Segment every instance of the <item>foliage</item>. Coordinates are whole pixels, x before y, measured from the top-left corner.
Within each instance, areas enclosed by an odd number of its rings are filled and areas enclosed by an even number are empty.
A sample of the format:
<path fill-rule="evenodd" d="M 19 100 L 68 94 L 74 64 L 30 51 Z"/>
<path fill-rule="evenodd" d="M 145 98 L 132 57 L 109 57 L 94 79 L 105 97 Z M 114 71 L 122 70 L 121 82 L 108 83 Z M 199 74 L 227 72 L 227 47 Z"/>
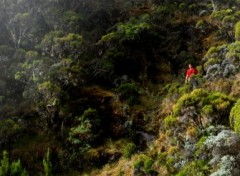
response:
<path fill-rule="evenodd" d="M 185 135 L 180 140 L 175 133 L 179 131 L 186 131 L 187 135 L 194 136 L 193 141 L 198 141 L 198 128 L 194 126 L 185 126 L 184 130 L 179 123 L 187 117 L 200 124 L 207 121 L 207 125 L 227 124 L 229 114 L 231 127 L 238 132 L 237 113 L 237 102 L 231 112 L 235 99 L 221 93 L 209 91 L 209 85 L 222 92 L 226 83 L 234 96 L 238 96 L 238 81 L 232 80 L 239 71 L 240 58 L 239 29 L 239 0 L 205 1 L 182 1 L 176 0 L 156 1 L 148 1 L 140 0 L 130 1 L 90 0 L 86 1 L 72 0 L 40 0 L 0 0 L 0 69 L 0 113 L 3 118 L 0 122 L 0 130 L 1 144 L 11 149 L 20 132 L 34 132 L 53 136 L 54 140 L 48 143 L 56 143 L 56 151 L 65 151 L 58 155 L 60 161 L 49 158 L 49 153 L 45 156 L 43 163 L 46 176 L 50 172 L 50 168 L 58 164 L 65 170 L 92 169 L 93 163 L 83 163 L 83 152 L 95 146 L 101 148 L 102 141 L 106 138 L 125 138 L 129 133 L 124 130 L 130 126 L 130 132 L 144 131 L 149 128 L 149 124 L 154 124 L 157 132 L 159 126 L 164 125 L 165 128 L 159 128 L 161 134 L 166 129 L 177 127 L 176 132 L 168 129 L 168 139 L 161 141 L 161 148 L 169 148 L 158 155 L 159 162 L 168 169 L 171 174 L 176 174 L 173 165 L 178 159 L 174 154 L 180 154 L 181 144 L 185 145 Z M 207 90 L 199 89 L 192 91 L 189 84 L 182 84 L 184 67 L 189 60 L 204 67 L 201 73 L 206 84 Z M 161 173 L 161 168 L 155 167 L 155 154 L 143 149 L 146 155 L 138 158 L 135 167 L 136 175 L 157 175 L 156 168 Z M 204 165 L 190 161 L 186 165 L 182 165 L 179 175 L 190 175 L 198 171 L 205 174 Z M 139 146 L 130 142 L 122 152 L 125 157 L 130 158 Z M 104 158 L 104 163 L 117 160 L 118 156 L 100 152 L 96 154 Z M 89 86 L 100 86 L 112 94 L 110 96 L 94 90 L 88 91 Z M 139 99 L 146 95 L 155 100 L 154 105 L 146 106 L 145 102 Z M 33 172 L 40 168 L 38 160 L 28 166 Z M 114 84 L 116 79 L 127 78 L 118 84 Z M 163 102 L 164 108 L 156 107 Z M 201 149 L 202 141 L 196 146 Z M 122 167 L 124 174 L 128 175 L 124 167 Z M 19 155 L 26 157 L 22 150 Z M 16 164 L 14 168 L 19 168 L 20 164 Z M 161 98 L 166 96 L 165 103 Z M 172 105 L 177 101 L 175 105 L 172 112 Z M 233 81 L 235 87 L 230 87 Z M 141 86 L 146 90 L 141 92 Z M 22 131 L 22 125 L 27 127 Z M 114 92 L 119 95 L 116 99 Z M 160 91 L 155 87 L 162 87 Z M 156 119 L 163 123 L 156 123 Z M 173 135 L 176 139 L 169 139 Z M 129 104 L 123 107 L 122 103 Z M 175 145 L 178 140 L 180 145 Z M 34 108 L 34 114 L 30 109 Z"/>
<path fill-rule="evenodd" d="M 204 68 L 208 68 L 209 65 L 218 64 L 219 64 L 221 60 L 216 58 L 210 58 L 207 60 L 208 61 L 204 63 Z"/>
<path fill-rule="evenodd" d="M 7 120 L 1 120 L 0 123 L 0 135 L 1 139 L 0 144 L 3 145 L 9 145 L 10 143 L 11 142 L 15 141 L 17 138 L 22 129 L 22 126 L 18 123 L 13 120 L 9 119 L 5 119 Z"/>
<path fill-rule="evenodd" d="M 204 21 L 203 20 L 199 20 L 196 24 L 195 27 L 198 28 L 202 28 L 200 29 L 204 28 L 205 24 L 206 25 Z"/>
<path fill-rule="evenodd" d="M 226 117 L 224 116 L 228 116 L 235 100 L 235 99 L 222 93 L 218 92 L 209 92 L 205 90 L 201 89 L 196 89 L 190 93 L 183 95 L 178 101 L 174 107 L 173 112 L 174 117 L 182 115 L 187 109 L 192 107 L 195 109 L 194 112 L 197 116 L 206 116 L 209 118 L 215 118 L 213 119 L 215 123 L 227 123 L 226 121 Z"/>
<path fill-rule="evenodd" d="M 136 152 L 136 145 L 133 143 L 128 143 L 123 150 L 123 155 L 124 157 L 129 158 Z"/>
<path fill-rule="evenodd" d="M 234 11 L 231 9 L 224 9 L 222 10 L 216 11 L 212 13 L 211 17 L 214 18 L 218 19 L 222 19 L 226 16 L 232 13 Z"/>
<path fill-rule="evenodd" d="M 178 173 L 177 172 L 176 176 L 193 176 L 197 175 L 199 176 L 203 176 L 209 173 L 209 169 L 207 165 L 204 161 L 200 160 L 196 160 L 196 161 L 191 162 L 184 166 L 182 170 Z"/>
<path fill-rule="evenodd" d="M 211 15 L 212 18 L 218 25 L 220 37 L 226 37 L 228 40 L 233 41 L 234 39 L 234 29 L 236 31 L 237 30 L 233 28 L 235 27 L 234 26 L 238 21 L 239 17 L 239 13 L 238 10 L 237 10 L 232 7 L 228 8 L 225 8 L 220 10 L 214 11 Z M 235 40 L 236 38 L 236 34 L 235 32 Z"/>
<path fill-rule="evenodd" d="M 45 175 L 46 176 L 51 176 L 52 172 L 52 166 L 50 158 L 50 151 L 48 147 L 47 153 L 44 159 L 43 160 L 43 164 Z"/>
<path fill-rule="evenodd" d="M 188 84 L 181 85 L 183 84 L 176 82 L 175 83 L 167 84 L 162 88 L 163 93 L 167 95 L 165 96 L 176 96 L 176 95 L 180 96 L 190 91 L 190 85 Z"/>
<path fill-rule="evenodd" d="M 235 59 L 233 63 L 235 62 L 238 63 L 239 61 L 238 62 L 240 55 L 239 57 L 239 53 L 238 53 L 240 49 L 240 43 L 239 41 L 235 41 L 237 42 L 231 44 L 231 45 L 228 46 L 228 53 L 226 54 L 226 58 L 228 59 L 232 59 L 236 58 Z"/>
<path fill-rule="evenodd" d="M 235 29 L 235 39 L 236 41 L 240 41 L 240 22 L 238 22 L 237 24 L 236 22 Z"/>
<path fill-rule="evenodd" d="M 162 165 L 166 164 L 167 154 L 166 152 L 160 152 L 157 157 L 157 159 L 156 159 L 159 164 Z"/>
<path fill-rule="evenodd" d="M 53 31 L 47 34 L 46 34 L 41 43 L 38 47 L 42 50 L 43 53 L 48 55 L 49 56 L 54 58 L 55 60 L 55 62 L 65 58 L 68 57 L 72 57 L 70 58 L 76 59 L 78 58 L 82 51 L 83 38 L 82 36 L 78 34 L 70 33 L 66 35 L 61 31 Z"/>
<path fill-rule="evenodd" d="M 151 16 L 148 14 L 143 14 L 139 16 L 131 18 L 127 21 L 123 23 L 119 23 L 114 26 L 106 35 L 102 36 L 100 40 L 98 41 L 98 45 L 102 52 L 101 57 L 102 58 L 112 64 L 112 69 L 109 73 L 114 76 L 118 76 L 127 75 L 131 78 L 135 79 L 138 78 L 142 80 L 142 81 L 146 81 L 146 77 L 150 69 L 145 63 L 151 63 L 151 58 L 153 54 L 153 50 L 156 50 L 158 43 L 157 39 L 161 34 L 155 32 L 154 28 L 151 24 Z M 156 41 L 157 45 L 155 46 L 152 45 L 151 41 Z M 155 69 L 153 64 L 151 69 Z"/>
<path fill-rule="evenodd" d="M 180 98 L 175 106 L 173 112 L 175 117 L 176 116 L 181 114 L 181 109 L 185 106 L 193 106 L 198 104 L 201 99 L 207 95 L 207 91 L 206 91 L 202 89 L 197 89 L 192 92 L 187 94 L 185 94 L 181 97 Z"/>
<path fill-rule="evenodd" d="M 31 82 L 37 82 L 42 79 L 41 78 L 43 69 L 43 62 L 39 56 L 38 52 L 34 51 L 30 51 L 26 52 L 25 56 L 26 59 L 24 63 L 22 63 L 18 72 L 16 72 L 15 77 L 16 80 L 19 80 L 27 84 Z"/>
<path fill-rule="evenodd" d="M 130 104 L 134 104 L 138 103 L 139 99 L 138 101 L 139 95 L 139 89 L 135 83 L 125 83 L 121 84 L 118 88 L 117 86 L 117 91 L 120 95 L 119 94 L 120 99 L 126 101 Z"/>
<path fill-rule="evenodd" d="M 230 118 L 229 121 L 230 119 L 230 124 L 232 128 L 233 128 L 235 132 L 240 133 L 240 99 L 238 99 L 236 103 L 231 110 L 230 114 Z"/>
<path fill-rule="evenodd" d="M 12 161 L 12 162 L 10 161 L 8 153 L 5 151 L 3 151 L 3 157 L 0 162 L 0 175 L 3 176 L 15 176 L 19 175 L 22 176 L 26 176 L 28 175 L 26 171 L 21 165 L 21 164 L 20 160 L 16 161 Z"/>
<path fill-rule="evenodd" d="M 239 89 L 240 79 L 239 75 L 240 76 L 239 74 L 237 74 L 234 80 L 232 81 L 234 82 L 230 82 L 231 84 L 231 91 L 230 95 L 235 97 L 239 97 L 240 93 L 240 87 Z"/>
<path fill-rule="evenodd" d="M 59 103 L 59 98 L 60 98 L 59 96 L 61 92 L 61 88 L 57 85 L 49 81 L 45 81 L 47 82 L 44 82 L 38 85 L 38 90 L 40 94 L 44 95 L 44 97 L 41 101 L 45 102 L 44 103 L 44 104 L 53 106 L 57 106 Z"/>
<path fill-rule="evenodd" d="M 202 152 L 202 151 L 204 148 L 204 142 L 206 141 L 207 137 L 208 136 L 202 136 L 196 144 L 197 148 L 198 148 L 195 152 L 195 156 L 197 157 L 201 156 Z"/>
<path fill-rule="evenodd" d="M 154 161 L 149 157 L 143 154 L 139 156 L 139 159 L 135 161 L 134 166 L 135 170 L 139 171 L 135 174 L 151 174 L 151 173 L 155 175 L 156 174 L 158 173 L 152 168 L 152 167 L 154 163 Z"/>
<path fill-rule="evenodd" d="M 63 29 L 67 30 L 71 32 L 78 32 L 80 30 L 81 24 L 83 20 L 83 15 L 75 12 L 76 11 L 68 10 L 63 13 L 62 21 L 63 25 Z"/>
<path fill-rule="evenodd" d="M 112 32 L 102 37 L 100 41 L 99 40 L 99 44 L 113 40 L 122 39 L 119 41 L 130 40 L 135 40 L 137 36 L 138 38 L 139 36 L 139 34 L 145 30 L 149 29 L 150 27 L 151 26 L 147 23 L 150 17 L 146 14 L 143 15 L 139 18 L 141 19 L 132 18 L 128 23 L 122 24 L 121 23 L 116 26 L 116 32 Z"/>
<path fill-rule="evenodd" d="M 100 120 L 96 109 L 92 109 L 90 108 L 86 110 L 85 110 L 83 114 L 80 116 L 75 118 L 78 124 L 77 125 L 77 126 L 71 128 L 69 133 L 69 137 L 68 139 L 73 145 L 80 146 L 82 151 L 88 150 L 90 147 L 91 142 L 92 142 L 96 139 L 99 134 L 100 136 Z"/>
<path fill-rule="evenodd" d="M 165 128 L 174 127 L 176 125 L 177 121 L 177 119 L 171 115 L 169 116 L 167 116 L 164 120 L 164 124 Z"/>

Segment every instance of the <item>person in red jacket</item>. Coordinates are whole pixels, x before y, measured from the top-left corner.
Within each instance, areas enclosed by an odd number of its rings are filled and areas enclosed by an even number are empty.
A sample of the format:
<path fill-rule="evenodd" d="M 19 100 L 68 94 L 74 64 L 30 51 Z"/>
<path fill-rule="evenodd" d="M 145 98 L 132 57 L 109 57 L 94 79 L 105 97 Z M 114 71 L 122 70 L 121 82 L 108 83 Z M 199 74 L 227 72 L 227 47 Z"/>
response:
<path fill-rule="evenodd" d="M 185 81 L 186 83 L 190 81 L 191 76 L 194 75 L 198 74 L 198 70 L 191 65 L 193 64 L 189 64 L 189 66 L 187 67 L 189 67 L 186 72 L 186 76 Z"/>

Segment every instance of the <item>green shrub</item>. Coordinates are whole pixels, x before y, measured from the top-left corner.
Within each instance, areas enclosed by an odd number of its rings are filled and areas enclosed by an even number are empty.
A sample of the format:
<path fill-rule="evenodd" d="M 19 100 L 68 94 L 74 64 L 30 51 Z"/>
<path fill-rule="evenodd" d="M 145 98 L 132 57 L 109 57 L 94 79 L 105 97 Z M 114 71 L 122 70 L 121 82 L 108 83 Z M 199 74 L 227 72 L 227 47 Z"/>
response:
<path fill-rule="evenodd" d="M 212 118 L 214 117 L 216 119 L 212 119 L 214 123 L 228 124 L 228 119 L 226 118 L 229 114 L 232 107 L 235 101 L 233 97 L 226 95 L 220 92 L 210 92 L 206 90 L 200 89 L 196 89 L 190 93 L 186 94 L 183 95 L 178 101 L 175 105 L 173 109 L 173 117 L 175 117 L 183 115 L 183 111 L 187 108 L 191 108 L 197 116 L 199 116 L 203 115 L 207 117 Z M 166 122 L 170 121 L 171 122 L 170 120 L 166 120 Z"/>
<path fill-rule="evenodd" d="M 1 139 L 0 144 L 5 145 L 9 143 L 10 142 L 15 140 L 19 134 L 21 132 L 22 128 L 20 124 L 10 119 L 5 119 L 7 120 L 1 120 L 0 123 L 0 137 Z"/>
<path fill-rule="evenodd" d="M 186 94 L 183 95 L 178 101 L 176 105 L 175 105 L 173 110 L 174 116 L 177 116 L 181 114 L 181 110 L 183 107 L 192 106 L 197 106 L 202 99 L 207 96 L 207 91 L 206 91 L 202 89 L 196 89 L 190 93 Z"/>
<path fill-rule="evenodd" d="M 240 41 L 240 21 L 236 23 L 235 28 L 235 39 L 236 41 Z"/>
<path fill-rule="evenodd" d="M 196 145 L 198 149 L 195 151 L 195 156 L 197 157 L 201 154 L 203 147 L 203 145 L 207 138 L 206 136 L 202 136 L 199 140 Z"/>
<path fill-rule="evenodd" d="M 197 22 L 195 26 L 197 28 L 202 28 L 205 24 L 206 23 L 202 20 L 201 20 L 197 21 Z"/>
<path fill-rule="evenodd" d="M 238 99 L 238 100 L 231 110 L 230 115 L 230 120 L 229 118 L 230 122 L 230 125 L 234 130 L 236 132 L 239 134 L 240 134 L 240 99 Z"/>
<path fill-rule="evenodd" d="M 217 111 L 221 111 L 223 112 L 227 110 L 230 111 L 229 109 L 230 109 L 235 101 L 233 98 L 224 94 L 219 92 L 214 92 L 216 93 L 209 93 L 209 95 L 204 99 L 203 103 L 205 104 L 209 104 L 213 106 Z"/>
<path fill-rule="evenodd" d="M 208 61 L 204 63 L 204 68 L 206 68 L 210 65 L 213 65 L 221 62 L 221 59 L 217 58 L 210 58 L 207 60 Z"/>
<path fill-rule="evenodd" d="M 9 154 L 5 151 L 3 151 L 3 157 L 0 162 L 0 175 L 3 176 L 26 176 L 28 175 L 26 170 L 23 168 L 22 168 L 20 160 L 14 161 L 11 162 L 9 158 Z"/>
<path fill-rule="evenodd" d="M 205 105 L 202 109 L 202 113 L 205 114 L 209 115 L 207 114 L 213 114 L 214 113 L 213 106 L 214 105 Z"/>
<path fill-rule="evenodd" d="M 134 168 L 141 171 L 141 172 L 145 174 L 156 173 L 156 171 L 154 171 L 152 167 L 154 163 L 154 162 L 151 158 L 146 155 L 142 154 L 144 155 L 140 155 L 139 159 L 134 163 Z"/>
<path fill-rule="evenodd" d="M 190 87 L 189 84 L 181 84 L 177 82 L 169 84 L 168 84 L 161 89 L 161 90 L 163 94 L 167 94 L 167 96 L 180 95 L 184 94 L 190 91 Z"/>
<path fill-rule="evenodd" d="M 167 129 L 168 128 L 175 125 L 177 122 L 177 120 L 175 116 L 174 118 L 171 114 L 170 116 L 167 116 L 164 120 L 164 125 Z"/>
<path fill-rule="evenodd" d="M 193 161 L 184 166 L 182 170 L 178 173 L 177 172 L 176 176 L 204 176 L 210 174 L 208 173 L 209 167 L 208 169 L 207 163 L 206 163 L 203 161 L 195 160 L 197 161 Z"/>
<path fill-rule="evenodd" d="M 133 154 L 136 152 L 136 145 L 134 143 L 130 143 L 128 144 L 127 144 L 123 151 L 123 156 L 127 158 L 130 158 L 132 155 Z"/>
<path fill-rule="evenodd" d="M 180 88 L 180 83 L 170 83 L 172 84 L 168 84 L 163 88 L 163 92 L 166 92 L 168 94 L 173 94 L 178 93 L 178 89 Z"/>
<path fill-rule="evenodd" d="M 158 164 L 163 165 L 167 164 L 166 163 L 167 153 L 166 152 L 162 152 L 157 155 L 157 160 Z"/>
<path fill-rule="evenodd" d="M 213 47 L 209 48 L 205 56 L 208 57 L 212 56 L 212 55 L 217 53 L 217 51 L 218 51 L 216 47 Z"/>
<path fill-rule="evenodd" d="M 153 160 L 149 158 L 150 159 L 145 160 L 144 165 L 144 170 L 146 173 L 150 172 L 154 163 L 154 161 Z"/>
<path fill-rule="evenodd" d="M 232 44 L 227 46 L 228 52 L 226 53 L 226 57 L 227 59 L 231 59 L 236 60 L 236 58 L 240 58 L 240 52 L 239 54 L 240 50 L 240 41 L 235 41 L 237 42 L 233 43 Z"/>
<path fill-rule="evenodd" d="M 138 97 L 139 99 L 139 88 L 135 85 L 137 84 L 131 83 L 123 83 L 125 84 L 121 84 L 117 89 L 117 91 L 120 95 L 119 96 L 121 100 L 126 101 L 130 104 L 133 104 L 138 102 L 139 101 Z"/>
<path fill-rule="evenodd" d="M 100 129 L 100 123 L 101 121 L 97 113 L 97 110 L 95 109 L 90 108 L 86 110 L 85 110 L 83 114 L 80 116 L 75 117 L 77 125 L 71 128 L 69 133 L 69 137 L 68 139 L 71 144 L 81 147 L 82 152 L 89 149 L 90 145 L 91 142 L 94 141 L 99 133 Z"/>
<path fill-rule="evenodd" d="M 177 169 L 173 167 L 174 163 L 176 163 L 176 158 L 175 157 L 170 155 L 170 157 L 169 155 L 166 159 L 166 166 L 168 170 L 170 173 L 174 173 L 176 170 Z"/>
<path fill-rule="evenodd" d="M 144 162 L 141 158 L 140 160 L 135 161 L 134 166 L 134 168 L 138 168 L 138 169 L 143 167 L 144 166 Z"/>
<path fill-rule="evenodd" d="M 50 154 L 49 147 L 46 155 L 46 156 L 43 160 L 43 164 L 44 168 L 45 176 L 51 176 L 52 174 L 51 175 L 52 171 L 52 165 L 50 159 Z"/>

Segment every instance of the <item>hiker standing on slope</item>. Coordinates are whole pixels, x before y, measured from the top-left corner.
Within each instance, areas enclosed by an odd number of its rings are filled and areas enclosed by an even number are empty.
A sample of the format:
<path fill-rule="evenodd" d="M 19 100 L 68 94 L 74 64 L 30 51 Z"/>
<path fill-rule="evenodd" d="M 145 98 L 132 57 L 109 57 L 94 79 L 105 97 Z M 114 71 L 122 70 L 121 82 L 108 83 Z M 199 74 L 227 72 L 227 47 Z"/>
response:
<path fill-rule="evenodd" d="M 190 81 L 192 76 L 198 74 L 198 70 L 196 68 L 195 69 L 191 63 L 190 65 L 189 63 L 188 68 L 186 72 L 186 74 L 185 83 L 191 82 Z"/>

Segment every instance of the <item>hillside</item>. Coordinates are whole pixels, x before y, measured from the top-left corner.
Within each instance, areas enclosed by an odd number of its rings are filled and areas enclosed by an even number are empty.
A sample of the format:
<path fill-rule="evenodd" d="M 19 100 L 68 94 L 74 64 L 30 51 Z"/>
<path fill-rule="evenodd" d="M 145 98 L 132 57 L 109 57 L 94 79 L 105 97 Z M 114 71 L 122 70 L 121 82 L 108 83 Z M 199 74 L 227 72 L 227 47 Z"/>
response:
<path fill-rule="evenodd" d="M 0 176 L 19 175 L 48 176 L 53 175 L 74 176 L 78 175 L 101 176 L 189 176 L 194 175 L 203 176 L 207 175 L 216 176 L 240 176 L 240 87 L 240 1 L 230 0 L 215 1 L 211 0 L 198 1 L 194 0 L 138 0 L 134 1 L 114 0 L 0 0 L 0 78 Z M 189 64 L 195 65 L 199 73 L 192 77 L 192 81 L 185 83 L 185 73 Z"/>

